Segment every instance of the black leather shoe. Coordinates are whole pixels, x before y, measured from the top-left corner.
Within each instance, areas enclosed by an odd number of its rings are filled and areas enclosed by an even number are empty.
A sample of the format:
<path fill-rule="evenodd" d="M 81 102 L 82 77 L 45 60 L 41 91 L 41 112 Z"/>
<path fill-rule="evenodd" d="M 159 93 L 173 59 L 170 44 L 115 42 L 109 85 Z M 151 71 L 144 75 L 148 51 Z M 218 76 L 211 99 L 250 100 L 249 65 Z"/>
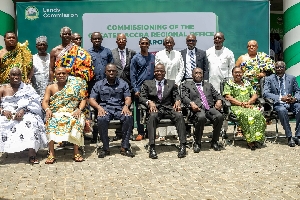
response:
<path fill-rule="evenodd" d="M 121 152 L 120 150 L 121 155 L 129 157 L 135 157 L 135 156 L 131 151 L 130 149 L 121 148 Z"/>
<path fill-rule="evenodd" d="M 149 154 L 149 158 L 153 159 L 157 159 L 158 157 L 156 151 L 154 147 L 150 147 Z"/>
<path fill-rule="evenodd" d="M 216 151 L 220 151 L 221 150 L 219 145 L 217 145 L 219 144 L 215 142 L 211 144 L 211 148 L 212 148 Z"/>
<path fill-rule="evenodd" d="M 193 145 L 193 149 L 194 153 L 199 153 L 201 150 L 201 145 L 197 143 L 194 143 Z"/>
<path fill-rule="evenodd" d="M 228 139 L 228 134 L 227 136 L 226 131 L 221 131 L 221 132 L 220 136 L 224 139 Z"/>
<path fill-rule="evenodd" d="M 293 147 L 295 147 L 295 142 L 293 138 L 291 137 L 289 138 L 288 139 L 288 146 Z"/>
<path fill-rule="evenodd" d="M 181 144 L 179 148 L 178 157 L 178 158 L 182 158 L 186 157 L 186 146 L 182 144 Z"/>
<path fill-rule="evenodd" d="M 117 135 L 113 137 L 113 141 L 117 141 L 123 138 L 121 137 L 123 136 Z"/>
<path fill-rule="evenodd" d="M 110 151 L 104 150 L 103 150 L 98 154 L 98 158 L 104 158 L 105 156 L 110 155 Z"/>
<path fill-rule="evenodd" d="M 298 136 L 297 136 L 293 138 L 296 145 L 300 146 L 300 138 L 299 140 Z"/>

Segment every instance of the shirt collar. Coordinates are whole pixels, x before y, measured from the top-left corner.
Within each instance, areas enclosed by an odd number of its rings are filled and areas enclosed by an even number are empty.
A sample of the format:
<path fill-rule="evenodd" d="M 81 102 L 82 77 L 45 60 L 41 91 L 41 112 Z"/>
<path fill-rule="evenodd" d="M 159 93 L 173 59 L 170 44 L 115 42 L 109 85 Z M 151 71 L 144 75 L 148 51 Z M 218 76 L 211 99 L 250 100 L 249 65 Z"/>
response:
<path fill-rule="evenodd" d="M 122 50 L 118 48 L 118 50 L 119 52 L 123 51 L 125 54 L 126 50 L 126 47 Z"/>
<path fill-rule="evenodd" d="M 107 78 L 105 78 L 104 81 L 105 85 L 110 85 L 111 87 L 111 84 L 109 84 Z M 114 84 L 115 85 L 119 84 L 119 79 L 116 77 Z"/>
<path fill-rule="evenodd" d="M 162 85 L 164 85 L 164 83 L 165 79 L 161 80 L 161 81 L 159 81 L 155 79 L 156 83 L 157 86 L 159 82 L 161 82 Z"/>
<path fill-rule="evenodd" d="M 187 52 L 189 55 L 191 51 L 195 54 L 195 51 L 196 47 L 192 50 L 188 49 L 187 47 Z"/>
<path fill-rule="evenodd" d="M 197 82 L 197 83 L 193 81 L 196 86 L 202 86 L 202 84 L 203 86 L 202 81 L 201 82 Z"/>
<path fill-rule="evenodd" d="M 99 51 L 97 48 L 97 50 L 93 47 L 92 46 L 93 51 L 97 52 L 103 50 L 105 48 L 102 46 L 100 46 Z"/>
<path fill-rule="evenodd" d="M 280 80 L 280 78 L 277 74 L 276 76 L 277 80 Z M 282 76 L 283 80 L 285 80 L 285 74 Z"/>

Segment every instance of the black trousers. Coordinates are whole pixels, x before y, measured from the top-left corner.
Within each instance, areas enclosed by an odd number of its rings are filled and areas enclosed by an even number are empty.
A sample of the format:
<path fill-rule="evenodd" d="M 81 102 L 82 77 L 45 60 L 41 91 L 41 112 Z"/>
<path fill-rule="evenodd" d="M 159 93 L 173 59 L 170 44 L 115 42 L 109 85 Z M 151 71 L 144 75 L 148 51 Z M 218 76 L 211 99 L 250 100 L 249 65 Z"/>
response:
<path fill-rule="evenodd" d="M 221 133 L 222 126 L 224 119 L 222 113 L 213 107 L 208 110 L 201 109 L 201 111 L 193 114 L 191 121 L 193 121 L 193 123 L 195 127 L 195 134 L 194 132 L 195 142 L 199 144 L 200 145 L 203 134 L 204 127 L 206 122 L 207 122 L 207 119 L 213 122 L 213 133 L 212 142 L 216 142 L 219 141 L 220 131 Z"/>
<path fill-rule="evenodd" d="M 157 126 L 160 120 L 163 119 L 171 119 L 172 122 L 175 123 L 175 126 L 177 130 L 180 142 L 182 144 L 186 143 L 186 136 L 185 125 L 183 116 L 181 112 L 177 112 L 172 109 L 160 108 L 158 112 L 150 113 L 149 118 L 147 124 L 147 128 L 149 140 L 149 144 L 152 145 L 156 144 L 155 143 L 155 139 Z"/>

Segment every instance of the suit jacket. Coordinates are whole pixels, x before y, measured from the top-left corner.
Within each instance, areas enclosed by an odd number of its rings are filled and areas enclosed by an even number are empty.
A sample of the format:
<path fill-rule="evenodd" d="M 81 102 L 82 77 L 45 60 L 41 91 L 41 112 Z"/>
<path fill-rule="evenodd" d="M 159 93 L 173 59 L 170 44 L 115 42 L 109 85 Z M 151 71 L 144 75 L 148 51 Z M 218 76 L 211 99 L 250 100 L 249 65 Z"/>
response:
<path fill-rule="evenodd" d="M 202 102 L 199 91 L 198 90 L 194 82 L 195 81 L 186 81 L 186 82 L 182 84 L 182 102 L 188 107 L 190 106 L 190 102 L 194 102 L 199 108 L 204 109 L 205 109 Z M 213 107 L 214 106 L 216 101 L 219 100 L 224 100 L 224 99 L 216 90 L 212 85 L 211 83 L 202 81 L 203 87 L 203 91 L 206 97 L 208 103 L 210 107 Z"/>
<path fill-rule="evenodd" d="M 201 50 L 197 48 L 195 48 L 196 60 L 196 67 L 198 67 L 202 69 L 203 71 L 203 79 L 205 80 L 209 80 L 209 68 L 208 70 L 209 65 L 208 60 L 206 55 L 206 51 Z M 186 61 L 187 49 L 185 49 L 180 51 L 184 62 L 185 70 L 186 68 Z M 185 72 L 184 76 L 184 78 L 186 74 Z"/>
<path fill-rule="evenodd" d="M 130 66 L 131 60 L 136 53 L 135 51 L 127 48 L 125 50 L 126 57 L 125 55 L 126 62 L 126 66 L 125 64 L 124 70 L 123 68 L 119 54 L 118 48 L 116 48 L 112 50 L 112 53 L 114 62 L 113 62 L 117 67 L 118 75 L 117 75 L 118 77 L 123 79 L 124 80 L 131 86 L 130 79 Z"/>
<path fill-rule="evenodd" d="M 279 83 L 277 78 L 275 74 L 273 74 L 265 78 L 263 93 L 263 97 L 266 98 L 272 99 L 274 103 L 279 103 L 280 93 Z M 297 82 L 295 76 L 291 75 L 285 74 L 285 90 L 286 94 L 290 94 L 296 98 L 297 98 L 298 102 L 300 99 L 300 90 Z"/>
<path fill-rule="evenodd" d="M 157 93 L 156 83 L 155 79 L 151 80 L 145 80 L 141 88 L 140 98 L 139 99 L 140 103 L 141 103 L 147 107 L 147 103 L 146 103 L 148 100 L 153 101 L 156 105 L 157 108 L 162 107 L 170 109 L 173 109 L 174 104 L 176 100 L 181 100 L 178 90 L 178 88 L 175 84 L 174 80 L 165 79 L 164 81 L 164 85 L 163 96 L 161 102 L 158 98 Z"/>

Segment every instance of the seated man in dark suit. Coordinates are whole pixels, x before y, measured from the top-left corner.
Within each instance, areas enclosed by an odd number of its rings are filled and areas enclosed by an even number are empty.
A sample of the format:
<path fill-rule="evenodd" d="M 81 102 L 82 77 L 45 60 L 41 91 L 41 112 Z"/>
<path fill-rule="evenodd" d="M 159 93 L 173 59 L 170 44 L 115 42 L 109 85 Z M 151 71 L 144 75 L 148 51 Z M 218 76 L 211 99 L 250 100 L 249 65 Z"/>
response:
<path fill-rule="evenodd" d="M 134 155 L 130 149 L 129 139 L 132 132 L 133 121 L 132 114 L 129 109 L 131 102 L 131 95 L 128 84 L 123 79 L 117 78 L 117 67 L 113 64 L 107 64 L 106 69 L 106 78 L 96 82 L 92 89 L 89 101 L 91 106 L 98 110 L 98 114 L 98 118 L 97 118 L 100 137 L 103 143 L 103 147 L 102 151 L 98 155 L 99 158 L 104 158 L 105 156 L 110 154 L 109 147 L 108 131 L 108 127 L 110 120 L 115 119 L 122 121 L 122 131 L 121 154 L 130 157 L 134 157 Z"/>
<path fill-rule="evenodd" d="M 221 130 L 224 118 L 220 111 L 222 107 L 222 102 L 223 98 L 214 88 L 211 83 L 205 82 L 203 80 L 203 70 L 200 68 L 194 68 L 192 72 L 193 81 L 189 81 L 185 82 L 182 86 L 182 99 L 183 103 L 191 108 L 192 112 L 192 121 L 194 122 L 195 130 L 195 142 L 193 146 L 194 153 L 199 153 L 201 149 L 201 141 L 205 124 L 208 119 L 213 121 L 213 135 L 211 143 L 211 148 L 217 151 L 221 150 L 218 143 Z"/>
<path fill-rule="evenodd" d="M 266 77 L 264 85 L 263 96 L 264 98 L 268 98 L 274 100 L 274 110 L 278 112 L 279 119 L 285 131 L 286 136 L 288 139 L 288 145 L 291 147 L 295 147 L 295 144 L 300 145 L 300 130 L 299 126 L 300 120 L 300 111 L 299 113 L 300 105 L 299 101 L 300 97 L 300 90 L 297 82 L 295 76 L 291 75 L 285 74 L 285 69 L 286 65 L 283 61 L 279 61 L 275 63 L 275 74 L 269 75 L 271 76 Z M 288 111 L 292 111 L 296 117 L 296 129 L 295 138 L 292 137 L 292 133 L 291 128 L 289 122 Z"/>
<path fill-rule="evenodd" d="M 149 153 L 149 157 L 153 159 L 157 159 L 157 154 L 155 150 L 155 138 L 157 125 L 161 118 L 170 118 L 174 122 L 179 136 L 180 144 L 180 148 L 178 154 L 178 158 L 182 158 L 186 156 L 186 139 L 185 126 L 183 116 L 181 112 L 179 92 L 174 80 L 164 79 L 165 75 L 165 68 L 163 64 L 159 64 L 155 66 L 154 73 L 155 78 L 152 80 L 145 80 L 141 88 L 140 102 L 149 108 L 150 116 L 147 125 L 150 149 Z"/>

